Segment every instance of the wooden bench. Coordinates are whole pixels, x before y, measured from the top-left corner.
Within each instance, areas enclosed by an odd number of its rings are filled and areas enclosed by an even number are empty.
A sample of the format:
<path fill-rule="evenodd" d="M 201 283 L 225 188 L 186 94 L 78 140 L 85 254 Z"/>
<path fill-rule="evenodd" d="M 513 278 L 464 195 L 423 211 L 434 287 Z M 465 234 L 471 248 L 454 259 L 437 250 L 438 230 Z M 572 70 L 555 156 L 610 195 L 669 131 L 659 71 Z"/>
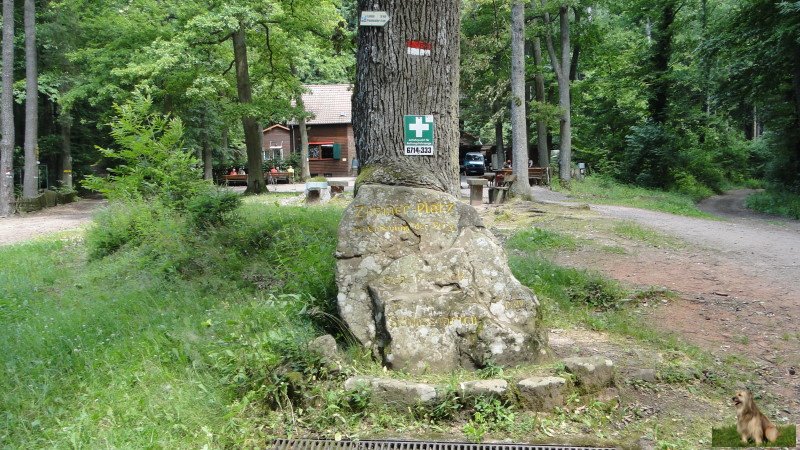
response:
<path fill-rule="evenodd" d="M 489 187 L 489 202 L 494 204 L 498 204 L 502 203 L 507 195 L 507 192 L 513 183 L 516 179 L 516 175 L 506 175 L 508 176 L 503 177 L 502 181 L 498 181 L 496 186 Z"/>
<path fill-rule="evenodd" d="M 529 181 L 531 185 L 535 184 L 540 185 L 550 185 L 550 167 L 530 167 L 528 170 L 528 175 Z"/>
<path fill-rule="evenodd" d="M 247 183 L 247 175 L 245 174 L 240 174 L 232 175 L 234 174 L 230 174 L 228 175 L 224 175 L 223 178 L 225 181 L 226 186 L 228 186 L 232 184 L 233 183 L 242 183 L 246 185 Z"/>
<path fill-rule="evenodd" d="M 277 184 L 278 182 L 282 182 L 291 183 L 293 178 L 292 173 L 288 172 L 271 172 L 266 174 L 269 184 Z"/>

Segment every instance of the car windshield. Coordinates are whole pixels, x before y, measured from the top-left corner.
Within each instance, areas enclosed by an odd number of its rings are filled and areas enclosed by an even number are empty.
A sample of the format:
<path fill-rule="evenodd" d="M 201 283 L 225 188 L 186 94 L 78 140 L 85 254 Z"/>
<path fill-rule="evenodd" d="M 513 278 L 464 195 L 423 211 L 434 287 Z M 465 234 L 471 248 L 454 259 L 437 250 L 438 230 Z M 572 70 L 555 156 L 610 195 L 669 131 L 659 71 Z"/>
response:
<path fill-rule="evenodd" d="M 483 159 L 482 155 L 473 155 L 467 154 L 465 158 L 465 161 L 482 161 Z"/>

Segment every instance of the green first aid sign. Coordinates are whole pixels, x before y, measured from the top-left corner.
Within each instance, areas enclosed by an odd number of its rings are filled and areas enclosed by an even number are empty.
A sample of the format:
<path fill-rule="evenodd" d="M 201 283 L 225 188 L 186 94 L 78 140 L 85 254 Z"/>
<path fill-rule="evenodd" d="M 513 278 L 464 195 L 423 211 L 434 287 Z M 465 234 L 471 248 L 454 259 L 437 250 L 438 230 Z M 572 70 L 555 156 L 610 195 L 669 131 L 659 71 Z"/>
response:
<path fill-rule="evenodd" d="M 404 154 L 407 156 L 432 156 L 434 153 L 434 120 L 432 115 L 406 115 L 404 118 Z"/>

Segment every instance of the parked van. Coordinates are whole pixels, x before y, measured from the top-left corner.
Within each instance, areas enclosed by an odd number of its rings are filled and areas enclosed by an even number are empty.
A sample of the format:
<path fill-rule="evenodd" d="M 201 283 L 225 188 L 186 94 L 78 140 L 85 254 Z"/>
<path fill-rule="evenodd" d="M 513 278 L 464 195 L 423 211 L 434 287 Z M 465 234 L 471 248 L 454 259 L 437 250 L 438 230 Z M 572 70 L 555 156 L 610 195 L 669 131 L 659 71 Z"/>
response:
<path fill-rule="evenodd" d="M 485 162 L 483 154 L 478 152 L 467 152 L 464 157 L 463 164 L 464 172 L 466 176 L 473 175 L 477 175 L 482 176 L 485 172 Z"/>

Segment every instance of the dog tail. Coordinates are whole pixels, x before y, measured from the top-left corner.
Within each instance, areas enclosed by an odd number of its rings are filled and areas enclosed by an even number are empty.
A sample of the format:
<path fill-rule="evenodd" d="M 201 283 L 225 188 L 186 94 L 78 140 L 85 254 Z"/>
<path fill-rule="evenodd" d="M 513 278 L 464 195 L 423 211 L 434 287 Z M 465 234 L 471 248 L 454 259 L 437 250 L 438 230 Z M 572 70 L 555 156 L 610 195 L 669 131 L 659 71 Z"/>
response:
<path fill-rule="evenodd" d="M 778 436 L 778 430 L 774 425 L 770 423 L 765 429 L 765 436 L 769 442 L 774 442 L 777 440 Z"/>

